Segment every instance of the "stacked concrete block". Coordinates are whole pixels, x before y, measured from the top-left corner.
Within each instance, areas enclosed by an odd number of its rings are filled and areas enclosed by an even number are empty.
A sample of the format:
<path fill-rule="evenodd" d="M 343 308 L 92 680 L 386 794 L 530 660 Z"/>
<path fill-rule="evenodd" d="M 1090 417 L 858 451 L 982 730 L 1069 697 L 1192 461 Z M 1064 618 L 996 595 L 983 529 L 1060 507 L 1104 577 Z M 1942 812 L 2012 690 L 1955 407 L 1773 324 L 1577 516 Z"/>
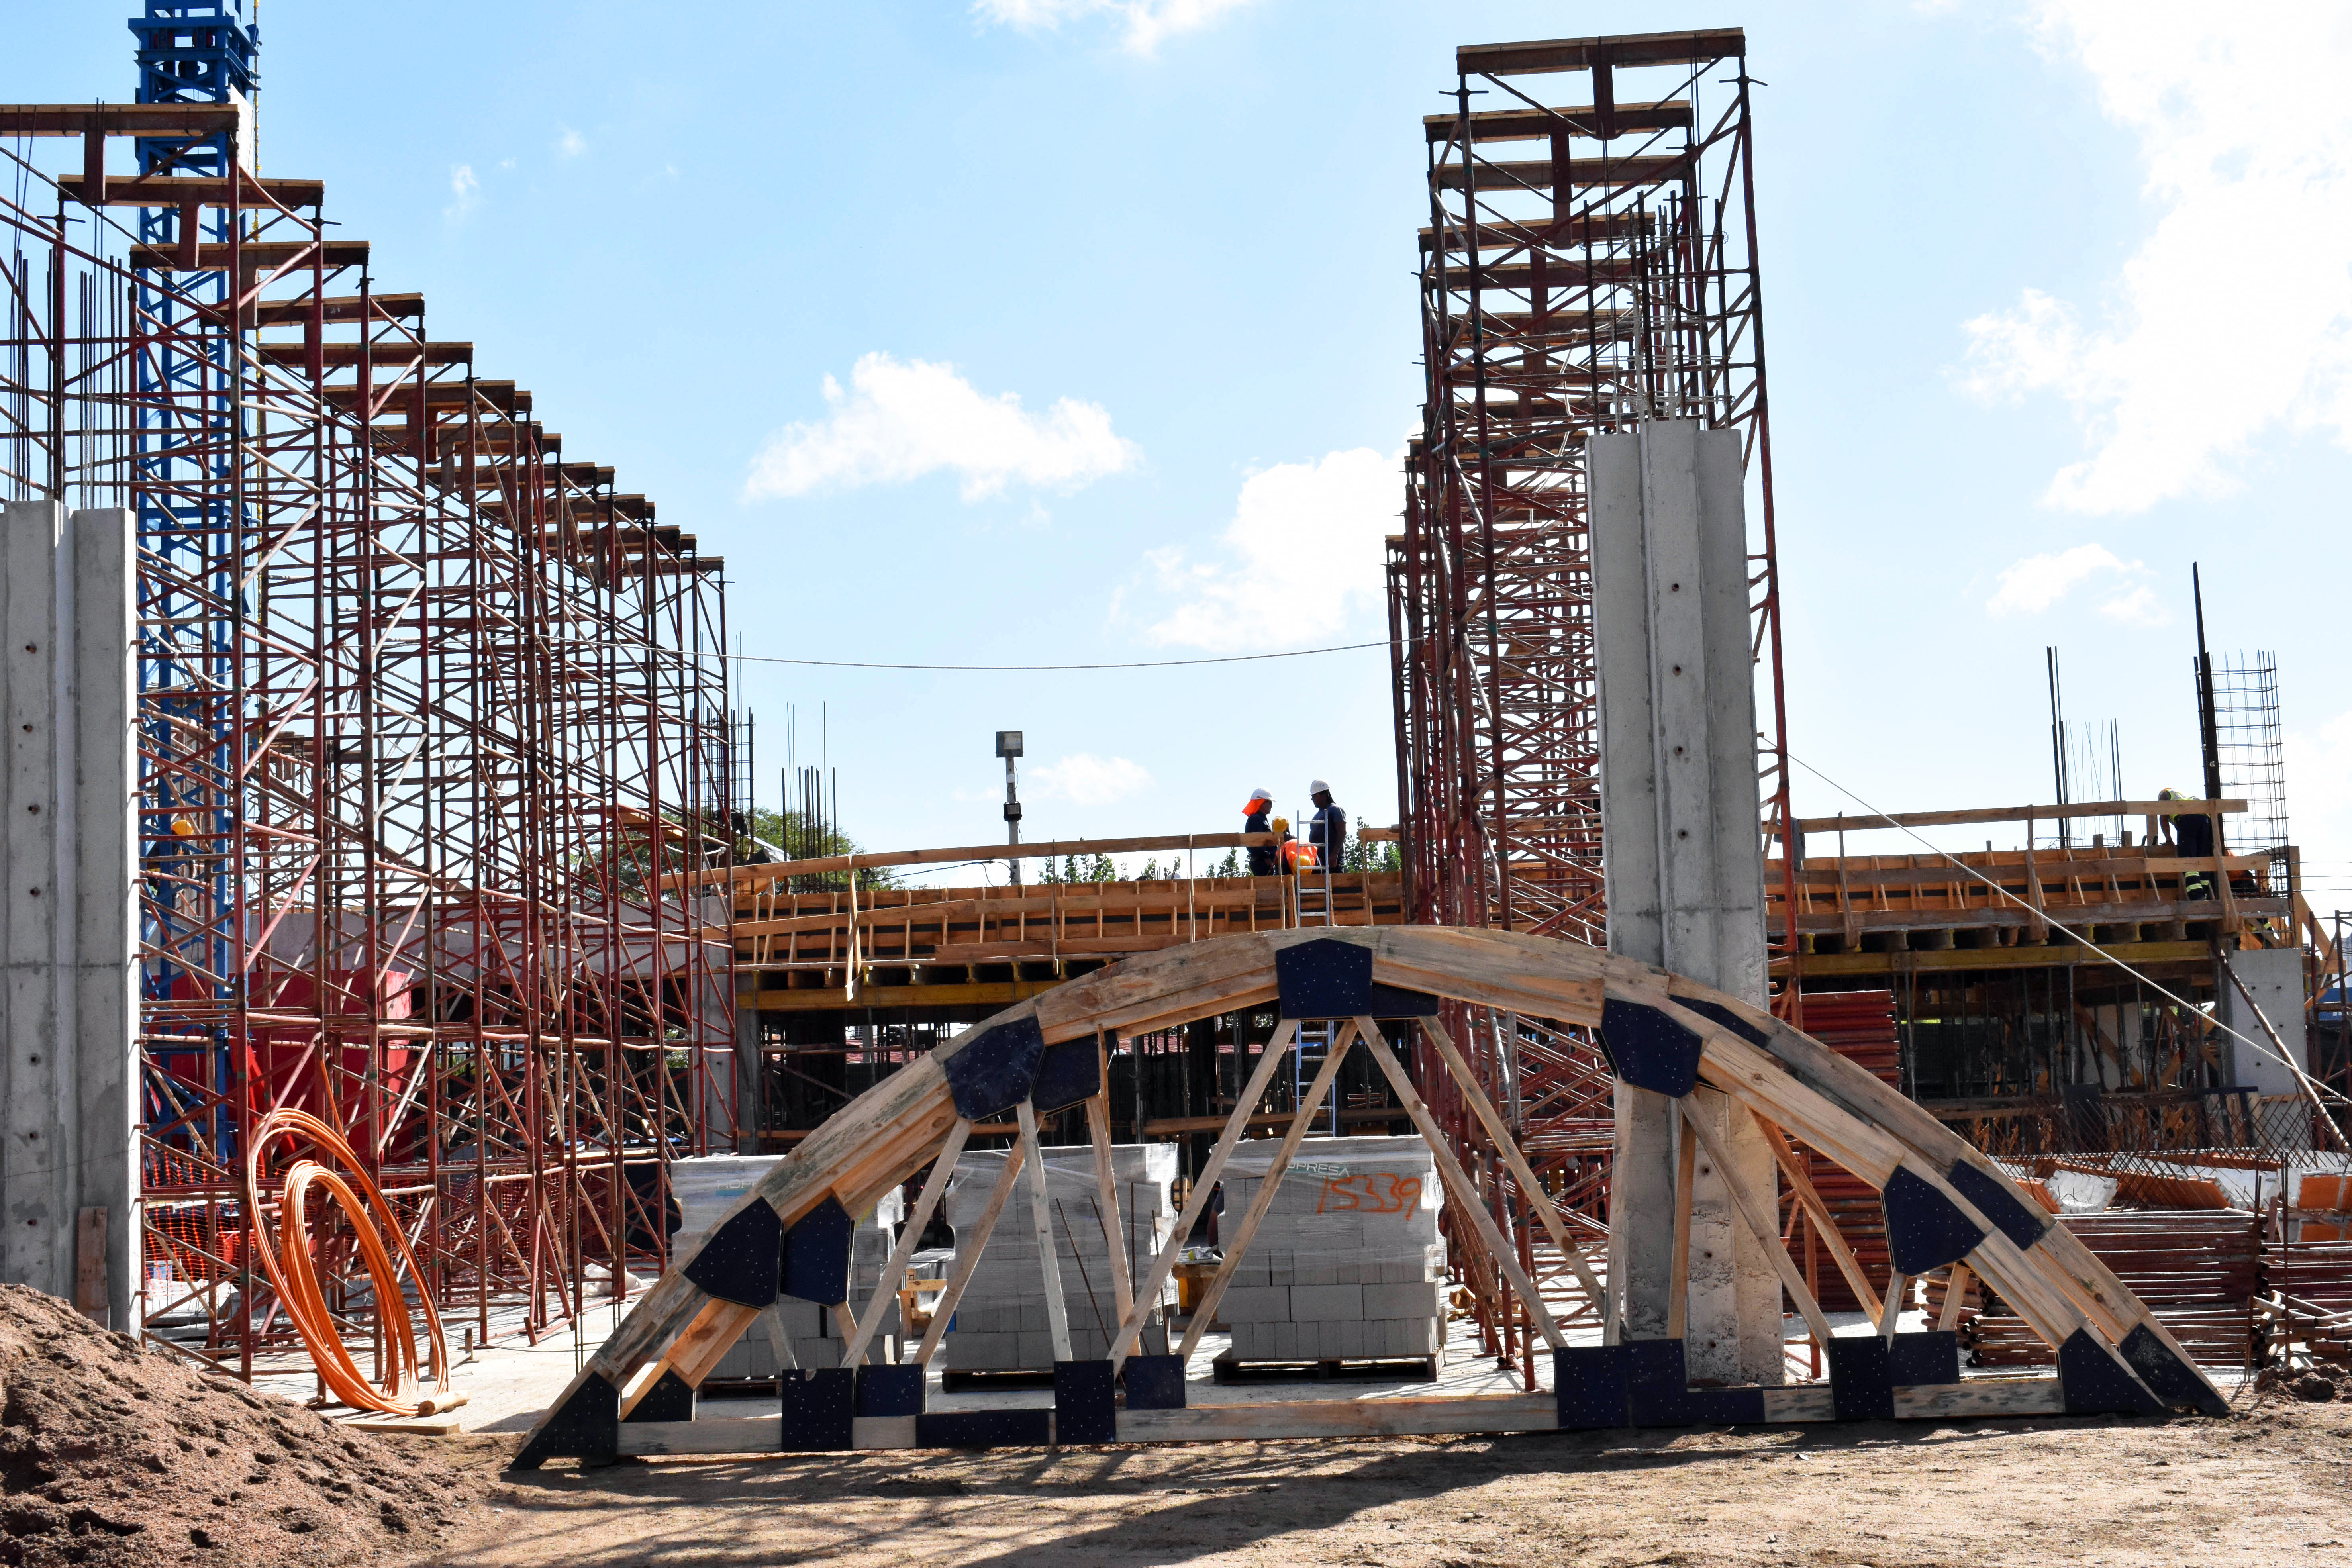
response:
<path fill-rule="evenodd" d="M 1232 1329 L 1231 1358 L 1243 1363 L 1422 1357 L 1439 1353 L 1444 1344 L 1445 1248 L 1436 1226 L 1444 1194 L 1429 1148 L 1420 1138 L 1314 1139 L 1301 1144 L 1223 1298 L 1218 1317 Z M 1224 1235 L 1234 1234 L 1263 1187 L 1276 1144 L 1268 1141 L 1240 1144 L 1225 1169 Z"/>
<path fill-rule="evenodd" d="M 1120 1321 L 1110 1258 L 1111 1235 L 1119 1235 L 1132 1279 L 1139 1281 L 1172 1229 L 1175 1216 L 1170 1195 L 1178 1163 L 1171 1144 L 1113 1145 L 1112 1168 L 1118 1214 L 1115 1229 L 1107 1226 L 1099 1205 L 1093 1152 L 1087 1145 L 1045 1149 L 1048 1208 L 1073 1357 L 1104 1358 Z M 1051 1369 L 1055 1358 L 1024 1170 L 1016 1191 L 994 1225 L 942 1345 L 943 1365 L 955 1371 Z M 1004 1151 L 963 1153 L 941 1206 L 962 1252 L 974 1239 L 974 1228 L 1005 1163 Z M 1146 1347 L 1160 1349 L 1159 1306 L 1147 1320 Z M 1163 1287 L 1160 1306 L 1174 1300 L 1173 1280 Z"/>
<path fill-rule="evenodd" d="M 681 1210 L 680 1228 L 673 1237 L 673 1257 L 683 1257 L 777 1162 L 780 1156 L 711 1156 L 674 1161 L 670 1186 Z M 851 1244 L 848 1292 L 850 1309 L 861 1319 L 877 1289 L 905 1214 L 903 1193 L 895 1189 L 857 1219 Z M 840 1366 L 845 1346 L 830 1308 L 789 1296 L 780 1298 L 776 1307 L 795 1367 Z M 768 1321 L 756 1321 L 710 1373 L 713 1378 L 766 1379 L 776 1376 L 780 1365 Z M 896 1305 L 889 1308 L 866 1358 L 870 1364 L 887 1362 L 903 1331 L 901 1313 Z"/>

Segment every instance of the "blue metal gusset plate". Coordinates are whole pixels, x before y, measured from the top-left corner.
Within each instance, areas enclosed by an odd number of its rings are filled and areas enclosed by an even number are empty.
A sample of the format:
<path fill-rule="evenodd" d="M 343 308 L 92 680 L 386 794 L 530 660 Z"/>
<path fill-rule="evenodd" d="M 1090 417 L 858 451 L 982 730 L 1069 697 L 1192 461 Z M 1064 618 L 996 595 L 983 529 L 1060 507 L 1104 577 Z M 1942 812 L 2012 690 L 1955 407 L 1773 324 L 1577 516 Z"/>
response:
<path fill-rule="evenodd" d="M 1043 1115 L 1093 1098 L 1100 1089 L 1099 1059 L 1096 1039 L 1090 1036 L 1045 1047 L 1030 1096 L 1036 1112 Z"/>
<path fill-rule="evenodd" d="M 1689 1426 L 1695 1420 L 1689 1405 L 1685 1342 L 1679 1339 L 1625 1342 L 1622 1346 L 1626 1357 L 1629 1409 L 1632 1425 L 1638 1427 Z"/>
<path fill-rule="evenodd" d="M 924 1394 L 923 1368 L 919 1365 L 866 1365 L 856 1368 L 854 1414 L 865 1417 L 897 1417 L 920 1415 Z"/>
<path fill-rule="evenodd" d="M 1893 1384 L 1888 1347 L 1877 1334 L 1832 1337 L 1825 1347 L 1832 1386 L 1834 1416 L 1839 1421 L 1889 1420 L 1894 1418 Z"/>
<path fill-rule="evenodd" d="M 1768 1031 L 1749 1022 L 1727 1006 L 1710 1000 L 1677 996 L 1674 998 L 1680 1005 L 1706 1017 L 1759 1047 L 1768 1047 L 1771 1037 Z"/>
<path fill-rule="evenodd" d="M 784 1452 L 825 1452 L 853 1448 L 854 1368 L 836 1367 L 809 1369 L 783 1368 L 780 1374 L 782 1424 L 780 1447 Z"/>
<path fill-rule="evenodd" d="M 1890 1384 L 1897 1387 L 1942 1385 L 1958 1383 L 1960 1377 L 1957 1333 L 1946 1331 L 1898 1332 L 1892 1342 L 1888 1358 Z"/>
<path fill-rule="evenodd" d="M 1604 1003 L 1601 1037 L 1615 1075 L 1629 1084 L 1679 1100 L 1696 1088 L 1703 1042 L 1697 1034 L 1652 1005 L 1610 997 Z"/>
<path fill-rule="evenodd" d="M 2032 1247 L 2046 1235 L 2049 1223 L 2021 1200 L 2007 1184 L 1963 1159 L 1956 1161 L 1946 1176 L 1953 1187 L 2021 1249 Z"/>
<path fill-rule="evenodd" d="M 624 1419 L 626 1423 L 689 1421 L 693 1418 L 695 1390 L 673 1371 L 665 1370 L 654 1386 Z"/>
<path fill-rule="evenodd" d="M 1561 1430 L 1604 1430 L 1630 1426 L 1628 1373 L 1624 1344 L 1611 1346 L 1570 1346 L 1553 1350 L 1558 1422 Z"/>
<path fill-rule="evenodd" d="M 785 1236 L 782 1251 L 781 1288 L 782 1293 L 825 1306 L 843 1304 L 846 1300 L 850 1248 L 855 1222 L 838 1200 L 828 1194 L 824 1202 L 796 1223 Z"/>
<path fill-rule="evenodd" d="M 1690 1421 L 1692 1425 L 1760 1425 L 1767 1419 L 1763 1387 L 1759 1386 L 1688 1388 L 1685 1395 Z"/>
<path fill-rule="evenodd" d="M 1438 1016 L 1442 999 L 1435 994 L 1374 983 L 1367 1013 L 1375 1019 L 1394 1019 Z"/>
<path fill-rule="evenodd" d="M 511 1469 L 535 1471 L 548 1458 L 569 1457 L 586 1462 L 610 1462 L 617 1457 L 619 1392 L 615 1386 L 592 1372 L 549 1417 L 510 1464 Z"/>
<path fill-rule="evenodd" d="M 761 1310 L 776 1301 L 783 1227 L 773 1208 L 765 1200 L 755 1200 L 710 1233 L 695 1258 L 683 1270 L 685 1278 L 714 1297 Z"/>
<path fill-rule="evenodd" d="M 2158 1397 L 2169 1406 L 2191 1408 L 2210 1416 L 2227 1416 L 2230 1406 L 2202 1376 L 2186 1363 L 2145 1323 L 2136 1326 L 2118 1347 L 2126 1360 Z"/>
<path fill-rule="evenodd" d="M 1898 1165 L 1882 1193 L 1890 1257 L 1895 1268 L 1915 1279 L 1965 1257 L 1983 1240 L 1986 1233 L 1968 1219 L 1943 1194 L 1922 1178 Z"/>
<path fill-rule="evenodd" d="M 1275 953 L 1280 1016 L 1286 1019 L 1345 1018 L 1367 1015 L 1372 1005 L 1372 953 L 1370 948 L 1326 938 L 1281 948 Z"/>
<path fill-rule="evenodd" d="M 1117 1440 L 1114 1367 L 1108 1359 L 1057 1361 L 1054 1368 L 1055 1412 L 1055 1436 L 1057 1443 L 1109 1443 Z"/>
<path fill-rule="evenodd" d="M 1051 1412 L 1044 1409 L 1017 1409 L 923 1414 L 918 1417 L 918 1447 L 1045 1447 L 1052 1440 Z"/>
<path fill-rule="evenodd" d="M 1124 1363 L 1128 1409 L 1133 1410 L 1154 1409 L 1181 1409 L 1186 1407 L 1185 1367 L 1182 1358 L 1173 1355 L 1130 1355 Z"/>
<path fill-rule="evenodd" d="M 1045 1050 L 1041 1026 L 1032 1015 L 984 1030 L 941 1061 L 959 1116 L 975 1121 L 983 1121 L 1029 1098 Z"/>
<path fill-rule="evenodd" d="M 2163 1415 L 2165 1407 L 2126 1372 L 2085 1328 L 2078 1328 L 2058 1347 L 2058 1371 L 2065 1410 L 2069 1414 L 2119 1413 L 2143 1415 Z"/>

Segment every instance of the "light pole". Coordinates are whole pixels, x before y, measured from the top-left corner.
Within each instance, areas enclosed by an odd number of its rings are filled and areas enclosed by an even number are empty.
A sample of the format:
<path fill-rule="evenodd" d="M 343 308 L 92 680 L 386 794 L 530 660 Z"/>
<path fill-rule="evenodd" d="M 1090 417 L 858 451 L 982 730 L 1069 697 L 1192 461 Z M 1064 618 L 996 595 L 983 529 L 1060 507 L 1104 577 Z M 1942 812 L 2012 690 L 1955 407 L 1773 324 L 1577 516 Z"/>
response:
<path fill-rule="evenodd" d="M 1017 796 L 1016 761 L 1023 753 L 1023 732 L 1018 731 L 1000 731 L 995 733 L 995 754 L 1003 759 L 1005 767 L 1006 795 L 1003 815 L 1007 826 L 1009 845 L 1017 851 L 1020 841 L 1022 808 Z M 1016 854 L 1008 858 L 1011 886 L 1021 886 L 1020 859 Z"/>

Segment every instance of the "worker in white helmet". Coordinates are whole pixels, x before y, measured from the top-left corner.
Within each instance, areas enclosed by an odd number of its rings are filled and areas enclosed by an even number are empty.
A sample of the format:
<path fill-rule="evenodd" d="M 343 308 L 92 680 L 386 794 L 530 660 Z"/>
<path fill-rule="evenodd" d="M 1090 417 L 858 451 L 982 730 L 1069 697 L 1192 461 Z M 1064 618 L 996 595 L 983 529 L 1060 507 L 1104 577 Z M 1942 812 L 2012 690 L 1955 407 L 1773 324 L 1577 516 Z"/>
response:
<path fill-rule="evenodd" d="M 1316 851 L 1318 862 L 1328 870 L 1343 869 L 1342 855 L 1346 839 L 1347 819 L 1344 810 L 1336 805 L 1329 786 L 1326 781 L 1317 778 L 1310 783 L 1310 796 L 1317 809 L 1308 825 L 1307 841 Z"/>

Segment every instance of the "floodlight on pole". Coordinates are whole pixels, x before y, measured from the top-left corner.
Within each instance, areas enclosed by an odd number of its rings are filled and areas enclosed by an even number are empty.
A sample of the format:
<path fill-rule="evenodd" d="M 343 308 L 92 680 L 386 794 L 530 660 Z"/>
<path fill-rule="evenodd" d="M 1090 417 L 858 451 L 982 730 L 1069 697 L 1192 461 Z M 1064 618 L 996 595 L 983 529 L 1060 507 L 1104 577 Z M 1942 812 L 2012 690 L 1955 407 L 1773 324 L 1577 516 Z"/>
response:
<path fill-rule="evenodd" d="M 1005 761 L 1006 801 L 1003 811 L 1008 830 L 1008 844 L 1016 851 L 1019 845 L 1022 811 L 1017 794 L 1016 760 L 1024 754 L 1023 731 L 997 731 L 995 737 L 995 754 Z M 1021 860 L 1016 854 L 1008 858 L 1011 885 L 1021 886 Z"/>

